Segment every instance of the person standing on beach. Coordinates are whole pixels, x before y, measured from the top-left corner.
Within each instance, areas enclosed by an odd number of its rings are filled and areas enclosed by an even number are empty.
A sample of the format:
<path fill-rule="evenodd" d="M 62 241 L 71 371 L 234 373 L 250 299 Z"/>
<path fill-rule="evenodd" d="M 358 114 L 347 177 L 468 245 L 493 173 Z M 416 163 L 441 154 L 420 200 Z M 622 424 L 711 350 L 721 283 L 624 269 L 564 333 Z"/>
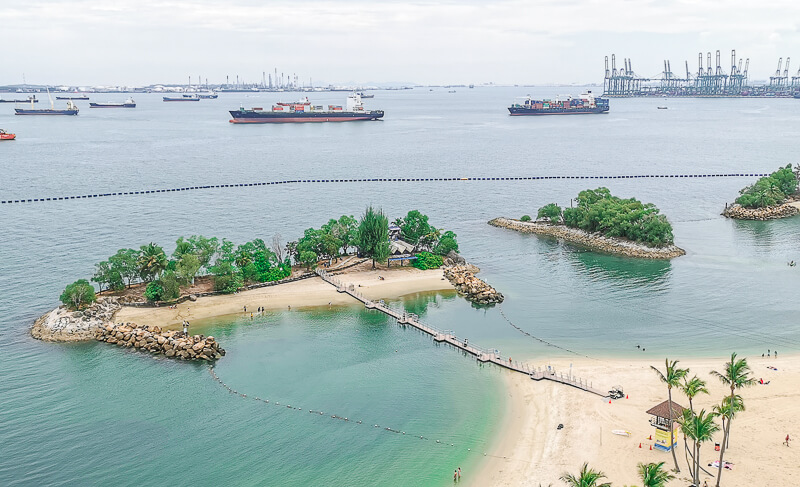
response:
<path fill-rule="evenodd" d="M 788 447 L 789 445 L 790 438 L 789 434 L 787 434 L 784 442 L 783 443 L 784 445 Z"/>

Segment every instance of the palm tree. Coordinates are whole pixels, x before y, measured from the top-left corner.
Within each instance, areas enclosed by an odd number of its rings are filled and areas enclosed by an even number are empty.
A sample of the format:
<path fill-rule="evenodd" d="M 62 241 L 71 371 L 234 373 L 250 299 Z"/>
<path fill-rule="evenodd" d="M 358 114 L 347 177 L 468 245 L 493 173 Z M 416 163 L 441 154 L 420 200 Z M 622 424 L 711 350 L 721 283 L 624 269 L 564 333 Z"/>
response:
<path fill-rule="evenodd" d="M 141 246 L 140 250 L 140 254 L 137 261 L 140 276 L 143 281 L 153 278 L 157 278 L 161 272 L 165 270 L 168 264 L 166 256 L 163 249 L 159 246 L 151 242 L 150 244 Z"/>
<path fill-rule="evenodd" d="M 684 394 L 688 398 L 690 406 L 689 410 L 692 414 L 690 415 L 694 417 L 693 400 L 694 397 L 701 393 L 708 394 L 705 381 L 701 379 L 696 375 L 691 379 L 687 379 L 688 375 L 684 377 L 684 381 L 681 386 L 681 389 Z M 687 436 L 684 432 L 685 456 L 688 451 Z M 693 470 L 692 465 L 694 461 L 694 449 L 692 449 L 692 464 L 689 463 L 688 455 L 686 458 L 688 464 L 690 464 L 690 470 Z M 686 420 L 685 414 L 683 424 Z"/>
<path fill-rule="evenodd" d="M 599 484 L 598 481 L 603 478 L 605 478 L 605 474 L 588 467 L 588 463 L 584 463 L 578 476 L 577 477 L 571 474 L 565 472 L 560 478 L 563 481 L 570 487 L 611 487 L 610 483 L 606 482 Z"/>
<path fill-rule="evenodd" d="M 681 381 L 688 373 L 688 369 L 681 369 L 677 367 L 678 360 L 670 362 L 668 358 L 665 361 L 665 374 L 652 365 L 651 367 L 657 374 L 660 380 L 667 385 L 668 389 L 669 428 L 670 432 L 670 444 L 676 472 L 680 472 L 674 446 L 673 412 L 671 392 L 673 387 L 680 387 Z"/>
<path fill-rule="evenodd" d="M 665 487 L 667 483 L 675 478 L 675 476 L 667 471 L 663 470 L 664 462 L 657 463 L 650 463 L 646 464 L 642 463 L 638 464 L 637 468 L 644 487 Z"/>
<path fill-rule="evenodd" d="M 695 484 L 699 483 L 700 461 L 700 449 L 702 444 L 712 439 L 714 434 L 721 428 L 714 422 L 716 415 L 713 413 L 707 414 L 705 410 L 701 410 L 696 416 L 691 410 L 684 410 L 681 428 L 683 433 L 694 441 L 692 450 L 693 464 L 690 470 L 693 481 Z"/>
<path fill-rule="evenodd" d="M 732 397 L 730 396 L 725 396 L 720 405 L 715 405 L 713 408 L 714 413 L 722 418 L 722 425 L 723 431 L 726 427 L 726 423 L 735 416 L 737 412 L 744 411 L 745 407 L 742 397 L 737 394 Z M 729 436 L 726 440 L 726 448 L 730 438 Z"/>
<path fill-rule="evenodd" d="M 712 371 L 710 374 L 716 377 L 725 385 L 730 387 L 729 404 L 735 405 L 735 393 L 736 389 L 740 389 L 755 384 L 755 380 L 751 375 L 751 370 L 745 358 L 737 359 L 737 355 L 735 352 L 731 354 L 730 362 L 726 362 L 722 372 Z M 724 469 L 723 459 L 726 448 L 733 416 L 733 408 L 727 408 L 729 413 L 725 427 L 723 431 L 723 439 L 720 451 L 719 466 L 716 487 L 720 487 L 721 476 Z"/>

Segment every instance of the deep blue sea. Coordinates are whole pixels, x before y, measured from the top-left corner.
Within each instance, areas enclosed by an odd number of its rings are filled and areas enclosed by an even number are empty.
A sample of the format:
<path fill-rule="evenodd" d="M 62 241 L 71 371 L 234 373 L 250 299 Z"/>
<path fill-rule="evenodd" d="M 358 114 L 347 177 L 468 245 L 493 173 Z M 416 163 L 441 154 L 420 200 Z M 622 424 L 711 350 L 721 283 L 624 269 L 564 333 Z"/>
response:
<path fill-rule="evenodd" d="M 592 357 L 625 356 L 672 358 L 800 350 L 800 271 L 786 262 L 800 259 L 800 216 L 773 222 L 734 222 L 719 214 L 753 178 L 332 183 L 245 187 L 0 206 L 0 485 L 447 485 L 457 465 L 467 472 L 490 446 L 504 412 L 502 374 L 359 306 L 274 312 L 257 319 L 219 319 L 209 326 L 229 353 L 215 367 L 222 380 L 241 392 L 271 400 L 269 405 L 229 394 L 212 379 L 207 369 L 97 344 L 66 345 L 37 342 L 26 333 L 34 319 L 55 306 L 66 283 L 92 275 L 94 264 L 120 249 L 157 241 L 171 251 L 179 235 L 213 235 L 239 242 L 281 234 L 286 241 L 341 214 L 359 215 L 370 204 L 380 207 L 393 219 L 415 208 L 429 215 L 433 224 L 456 232 L 463 256 L 483 269 L 480 276 L 507 296 L 502 310 L 517 326 L 561 348 L 547 347 L 510 327 L 496 308 L 477 309 L 452 293 L 407 296 L 395 303 L 421 315 L 429 323 L 536 365 L 571 352 Z M 786 99 L 611 99 L 611 114 L 579 117 L 509 117 L 504 107 L 529 93 L 538 98 L 580 92 L 580 88 L 496 88 L 377 91 L 366 107 L 386 110 L 384 121 L 340 124 L 232 125 L 227 110 L 295 100 L 299 93 L 226 94 L 196 103 L 163 103 L 159 95 L 136 95 L 136 110 L 91 109 L 82 101 L 78 117 L 14 117 L 12 104 L 0 105 L 0 127 L 18 134 L 18 141 L 0 143 L 0 200 L 296 179 L 476 177 L 767 172 L 796 161 L 800 100 Z M 485 223 L 496 216 L 520 217 L 552 201 L 566 206 L 580 190 L 603 184 L 615 194 L 656 204 L 674 225 L 675 241 L 688 255 L 664 263 L 600 255 L 552 240 L 491 227 Z M 346 93 L 313 94 L 314 104 L 343 104 Z M 126 95 L 97 95 L 92 101 L 123 101 Z"/>

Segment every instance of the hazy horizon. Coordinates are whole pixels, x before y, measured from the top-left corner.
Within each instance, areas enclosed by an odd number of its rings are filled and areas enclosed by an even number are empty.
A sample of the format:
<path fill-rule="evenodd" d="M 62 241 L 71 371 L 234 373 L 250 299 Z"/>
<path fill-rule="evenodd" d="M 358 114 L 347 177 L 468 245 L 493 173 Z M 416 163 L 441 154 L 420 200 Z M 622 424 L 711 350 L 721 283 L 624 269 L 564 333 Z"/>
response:
<path fill-rule="evenodd" d="M 731 48 L 741 57 L 750 57 L 750 79 L 768 79 L 775 71 L 779 57 L 796 56 L 788 76 L 796 76 L 800 62 L 799 5 L 786 1 L 751 3 L 735 0 L 722 9 L 717 2 L 594 0 L 537 1 L 503 0 L 484 2 L 442 0 L 416 3 L 322 0 L 276 1 L 267 5 L 251 0 L 235 0 L 223 6 L 207 0 L 174 0 L 170 2 L 119 0 L 107 5 L 87 0 L 32 0 L 22 5 L 5 5 L 0 14 L 0 43 L 16 48 L 5 50 L 0 85 L 22 84 L 24 75 L 27 84 L 114 85 L 184 84 L 199 77 L 213 84 L 236 81 L 260 82 L 264 71 L 298 75 L 300 83 L 360 84 L 392 82 L 428 84 L 583 84 L 603 82 L 604 57 L 616 54 L 618 68 L 624 58 L 632 58 L 634 72 L 646 77 L 658 76 L 667 58 L 675 75 L 684 76 L 687 59 L 690 72 L 697 72 L 697 55 L 720 50 L 722 69 L 729 72 Z"/>

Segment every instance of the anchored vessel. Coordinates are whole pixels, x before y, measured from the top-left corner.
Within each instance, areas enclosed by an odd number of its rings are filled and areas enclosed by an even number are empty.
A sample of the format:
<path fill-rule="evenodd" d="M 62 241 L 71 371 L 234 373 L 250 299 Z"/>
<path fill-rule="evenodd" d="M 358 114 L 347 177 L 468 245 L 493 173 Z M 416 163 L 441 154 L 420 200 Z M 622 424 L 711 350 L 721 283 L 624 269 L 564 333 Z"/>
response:
<path fill-rule="evenodd" d="M 199 101 L 200 97 L 196 95 L 185 94 L 180 97 L 170 97 L 164 96 L 163 99 L 164 102 L 180 102 Z"/>
<path fill-rule="evenodd" d="M 128 98 L 125 102 L 118 102 L 96 103 L 90 103 L 90 108 L 136 108 L 136 103 L 132 98 Z"/>
<path fill-rule="evenodd" d="M 38 103 L 38 98 L 37 100 L 35 95 L 31 95 L 26 99 L 25 100 L 19 99 L 0 99 L 0 103 Z"/>
<path fill-rule="evenodd" d="M 89 96 L 83 95 L 78 95 L 74 96 L 56 96 L 57 101 L 58 100 L 90 100 Z"/>
<path fill-rule="evenodd" d="M 33 109 L 35 108 L 25 109 L 15 108 L 15 114 L 18 115 L 78 115 L 79 110 L 75 104 L 70 100 L 67 101 L 67 109 L 60 110 L 53 107 L 51 99 L 51 108 L 47 109 Z"/>
<path fill-rule="evenodd" d="M 384 116 L 384 110 L 365 110 L 360 95 L 356 93 L 348 96 L 345 110 L 342 106 L 328 105 L 327 110 L 321 105 L 312 105 L 307 98 L 295 103 L 279 103 L 272 106 L 271 110 L 265 110 L 261 108 L 254 108 L 247 110 L 242 107 L 238 110 L 229 111 L 232 117 L 230 123 L 279 123 L 302 122 L 334 122 L 372 120 L 378 120 Z"/>
<path fill-rule="evenodd" d="M 576 99 L 568 96 L 564 99 L 557 98 L 554 100 L 533 100 L 529 95 L 525 100 L 523 104 L 514 104 L 508 108 L 510 115 L 514 116 L 529 115 L 552 115 L 575 114 L 590 114 L 607 113 L 609 110 L 609 104 L 608 100 L 600 97 L 595 98 L 589 90 Z"/>

